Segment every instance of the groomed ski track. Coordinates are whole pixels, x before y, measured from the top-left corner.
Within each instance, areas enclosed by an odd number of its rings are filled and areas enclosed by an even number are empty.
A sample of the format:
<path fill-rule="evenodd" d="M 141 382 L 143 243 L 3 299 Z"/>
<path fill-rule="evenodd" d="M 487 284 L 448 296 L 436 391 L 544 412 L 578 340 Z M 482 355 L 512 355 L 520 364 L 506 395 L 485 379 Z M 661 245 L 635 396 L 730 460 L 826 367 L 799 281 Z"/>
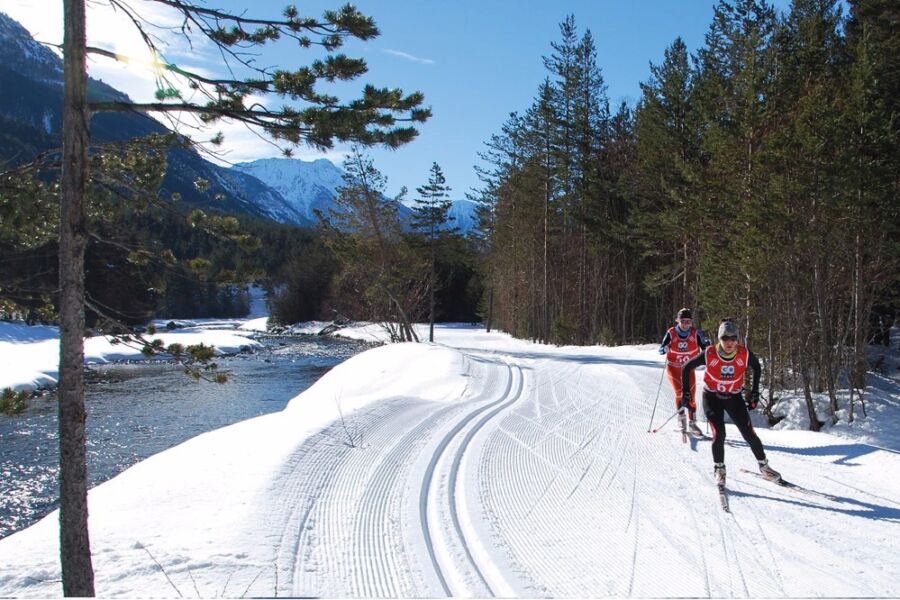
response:
<path fill-rule="evenodd" d="M 255 508 L 270 514 L 270 537 L 276 540 L 277 596 L 377 597 L 695 597 L 880 596 L 891 592 L 867 586 L 866 569 L 898 569 L 896 562 L 884 566 L 885 544 L 900 539 L 900 504 L 890 490 L 868 493 L 853 488 L 853 470 L 836 466 L 832 452 L 780 446 L 777 432 L 761 431 L 772 464 L 792 479 L 835 496 L 837 501 L 804 497 L 740 474 L 739 467 L 753 467 L 753 456 L 730 424 L 726 452 L 731 513 L 721 511 L 713 482 L 709 441 L 692 439 L 686 445 L 667 428 L 655 435 L 647 432 L 661 366 L 647 355 L 577 354 L 533 345 L 528 352 L 496 351 L 480 347 L 461 347 L 468 386 L 462 397 L 441 404 L 412 397 L 388 397 L 302 441 L 274 478 L 270 505 Z M 663 381 L 656 422 L 670 415 L 671 392 Z M 842 559 L 844 547 L 863 557 L 849 569 Z M 896 469 L 900 466 L 897 453 L 885 452 Z M 810 445 L 835 440 L 810 437 Z"/>

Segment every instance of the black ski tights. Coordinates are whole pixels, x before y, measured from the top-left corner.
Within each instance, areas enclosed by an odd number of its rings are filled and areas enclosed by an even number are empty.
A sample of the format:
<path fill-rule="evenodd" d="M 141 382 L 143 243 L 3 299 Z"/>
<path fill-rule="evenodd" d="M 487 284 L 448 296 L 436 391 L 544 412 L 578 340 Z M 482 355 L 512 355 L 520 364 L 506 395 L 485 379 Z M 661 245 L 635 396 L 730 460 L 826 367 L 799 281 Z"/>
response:
<path fill-rule="evenodd" d="M 727 412 L 733 422 L 738 428 L 744 439 L 749 445 L 757 460 L 765 460 L 765 454 L 763 446 L 750 421 L 750 417 L 741 394 L 718 395 L 714 392 L 704 390 L 703 397 L 703 408 L 707 419 L 713 430 L 712 452 L 714 463 L 724 463 L 724 452 L 725 434 L 724 413 Z"/>

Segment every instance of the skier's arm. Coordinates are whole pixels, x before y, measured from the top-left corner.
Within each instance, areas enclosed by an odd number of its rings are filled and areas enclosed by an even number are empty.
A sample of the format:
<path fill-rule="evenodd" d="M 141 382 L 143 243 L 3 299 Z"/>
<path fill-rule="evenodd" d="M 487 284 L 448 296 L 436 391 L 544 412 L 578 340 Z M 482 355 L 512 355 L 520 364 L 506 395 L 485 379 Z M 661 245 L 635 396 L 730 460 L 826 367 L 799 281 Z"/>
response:
<path fill-rule="evenodd" d="M 667 330 L 661 343 L 659 347 L 659 354 L 666 354 L 668 350 L 668 346 L 670 345 L 671 341 L 670 332 Z"/>
<path fill-rule="evenodd" d="M 702 330 L 697 329 L 697 334 L 698 344 L 701 350 L 702 351 L 709 347 L 712 343 L 710 339 L 706 337 Z"/>
<path fill-rule="evenodd" d="M 706 353 L 703 352 L 685 364 L 682 368 L 681 378 L 682 399 L 690 394 L 690 373 L 696 368 L 702 365 L 705 365 Z"/>
<path fill-rule="evenodd" d="M 759 359 L 753 352 L 748 350 L 748 364 L 752 371 L 751 394 L 759 394 L 759 384 L 761 373 L 761 365 Z"/>

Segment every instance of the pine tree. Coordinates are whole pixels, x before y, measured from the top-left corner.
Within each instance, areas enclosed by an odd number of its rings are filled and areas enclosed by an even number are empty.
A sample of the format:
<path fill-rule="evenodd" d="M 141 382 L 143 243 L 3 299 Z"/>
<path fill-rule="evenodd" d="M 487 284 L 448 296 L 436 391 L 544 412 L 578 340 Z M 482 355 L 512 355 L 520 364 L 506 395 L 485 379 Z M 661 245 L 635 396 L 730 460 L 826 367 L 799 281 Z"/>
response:
<path fill-rule="evenodd" d="M 87 53 L 116 57 L 109 49 L 87 48 L 85 0 L 64 0 L 64 56 L 63 159 L 60 210 L 60 420 L 60 511 L 63 593 L 72 596 L 93 596 L 94 588 L 87 520 L 87 493 L 83 355 L 84 309 L 84 256 L 88 238 L 84 198 L 89 179 L 88 150 L 90 142 L 89 113 L 98 111 L 121 110 L 161 113 L 193 113 L 209 124 L 225 118 L 262 129 L 276 140 L 328 149 L 337 140 L 396 147 L 413 139 L 417 130 L 412 126 L 398 126 L 400 121 L 423 122 L 431 113 L 421 106 L 423 98 L 419 92 L 404 96 L 401 90 L 365 86 L 361 98 L 342 105 L 336 97 L 316 92 L 317 81 L 351 80 L 365 73 L 365 61 L 334 54 L 293 71 L 257 67 L 255 53 L 247 51 L 283 37 L 294 40 L 304 49 L 317 42 L 330 52 L 340 47 L 346 37 L 369 40 L 379 33 L 374 21 L 348 5 L 337 11 L 326 11 L 322 20 L 301 18 L 294 7 L 287 7 L 282 18 L 258 19 L 208 8 L 204 5 L 180 0 L 153 0 L 180 13 L 185 25 L 181 31 L 188 36 L 193 32 L 217 46 L 232 64 L 223 66 L 229 74 L 234 63 L 256 74 L 248 79 L 212 78 L 160 60 L 159 103 L 104 102 L 87 104 Z M 256 101 L 248 103 L 251 94 L 274 95 L 305 103 L 302 108 L 285 107 L 273 110 Z M 125 0 L 117 0 L 115 7 L 126 12 L 157 56 L 163 55 L 143 29 L 146 25 Z M 187 81 L 190 88 L 206 99 L 197 103 L 184 99 L 174 85 L 164 85 L 176 74 Z"/>
<path fill-rule="evenodd" d="M 450 187 L 446 184 L 446 180 L 439 165 L 435 162 L 430 169 L 428 183 L 416 189 L 419 196 L 415 199 L 412 222 L 412 228 L 424 238 L 430 263 L 428 278 L 429 308 L 429 341 L 434 342 L 435 303 L 436 269 L 438 248 L 442 240 L 455 231 L 447 226 L 454 219 L 448 215 L 452 204 L 449 198 Z"/>
<path fill-rule="evenodd" d="M 423 270 L 414 252 L 404 240 L 398 210 L 401 197 L 389 199 L 384 196 L 387 180 L 361 148 L 356 145 L 344 163 L 344 185 L 338 188 L 334 208 L 330 209 L 330 219 L 319 218 L 327 234 L 326 240 L 340 264 L 340 270 L 336 277 L 333 294 L 337 302 L 360 302 L 369 320 L 382 322 L 394 341 L 419 341 L 412 324 L 418 315 L 424 294 Z"/>
<path fill-rule="evenodd" d="M 698 52 L 699 71 L 695 79 L 696 99 L 704 133 L 702 151 L 706 160 L 702 174 L 704 185 L 703 193 L 713 201 L 705 203 L 704 211 L 711 222 L 711 236 L 701 248 L 700 275 L 703 281 L 700 299 L 713 313 L 728 314 L 741 305 L 744 313 L 742 333 L 752 340 L 753 282 L 748 269 L 755 259 L 742 257 L 731 232 L 736 229 L 747 231 L 749 215 L 758 210 L 766 180 L 762 163 L 762 149 L 766 135 L 765 108 L 773 74 L 771 43 L 776 23 L 774 9 L 763 0 L 721 0 L 714 9 L 714 18 L 705 39 L 707 45 Z M 730 269 L 720 269 L 722 262 L 731 265 Z"/>
<path fill-rule="evenodd" d="M 597 60 L 597 52 L 591 31 L 587 29 L 576 50 L 577 68 L 575 79 L 576 94 L 573 131 L 575 151 L 574 164 L 575 181 L 574 190 L 575 220 L 579 228 L 578 234 L 577 278 L 575 286 L 577 290 L 577 333 L 574 341 L 581 343 L 597 339 L 597 319 L 607 314 L 598 307 L 591 307 L 592 285 L 598 279 L 592 276 L 592 259 L 596 262 L 598 252 L 605 261 L 612 243 L 603 244 L 611 229 L 609 205 L 611 180 L 604 173 L 604 166 L 608 166 L 611 141 L 610 112 L 605 82 Z M 597 245 L 606 246 L 602 251 Z"/>
<path fill-rule="evenodd" d="M 646 252 L 658 257 L 655 268 L 648 278 L 647 284 L 650 290 L 660 289 L 664 282 L 677 282 L 670 297 L 665 299 L 663 314 L 672 315 L 679 306 L 695 306 L 699 216 L 697 204 L 699 195 L 698 184 L 700 134 L 696 110 L 692 103 L 694 96 L 694 77 L 685 43 L 678 37 L 666 50 L 662 64 L 650 66 L 651 78 L 642 85 L 643 96 L 637 110 L 636 121 L 641 188 L 644 195 L 642 210 L 636 214 L 636 225 L 643 234 Z"/>
<path fill-rule="evenodd" d="M 847 124 L 843 161 L 848 187 L 849 229 L 854 235 L 849 253 L 853 256 L 852 309 L 852 344 L 854 349 L 851 368 L 851 390 L 864 390 L 871 312 L 875 306 L 890 319 L 900 311 L 900 297 L 895 276 L 900 269 L 900 211 L 896 200 L 900 192 L 900 101 L 900 43 L 896 31 L 896 24 L 900 18 L 900 6 L 888 0 L 850 1 L 851 12 L 846 27 L 847 47 L 852 63 L 846 78 Z M 850 419 L 854 419 L 854 405 L 851 394 Z"/>

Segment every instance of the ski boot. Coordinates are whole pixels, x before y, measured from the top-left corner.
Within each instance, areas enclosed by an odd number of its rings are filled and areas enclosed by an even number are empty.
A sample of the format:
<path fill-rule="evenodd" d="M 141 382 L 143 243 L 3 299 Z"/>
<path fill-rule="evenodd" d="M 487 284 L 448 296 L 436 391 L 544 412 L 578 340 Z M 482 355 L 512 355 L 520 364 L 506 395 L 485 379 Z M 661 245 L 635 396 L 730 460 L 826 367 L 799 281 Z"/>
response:
<path fill-rule="evenodd" d="M 714 476 L 716 485 L 720 488 L 724 488 L 726 483 L 726 468 L 724 463 L 714 463 Z"/>
<path fill-rule="evenodd" d="M 698 437 L 703 437 L 703 432 L 698 426 L 696 420 L 691 419 L 689 425 L 689 431 L 693 436 Z"/>
<path fill-rule="evenodd" d="M 768 464 L 768 459 L 763 459 L 765 460 L 758 461 L 759 469 L 762 476 L 767 480 L 776 482 L 781 480 L 781 476 L 780 473 L 771 468 Z"/>

